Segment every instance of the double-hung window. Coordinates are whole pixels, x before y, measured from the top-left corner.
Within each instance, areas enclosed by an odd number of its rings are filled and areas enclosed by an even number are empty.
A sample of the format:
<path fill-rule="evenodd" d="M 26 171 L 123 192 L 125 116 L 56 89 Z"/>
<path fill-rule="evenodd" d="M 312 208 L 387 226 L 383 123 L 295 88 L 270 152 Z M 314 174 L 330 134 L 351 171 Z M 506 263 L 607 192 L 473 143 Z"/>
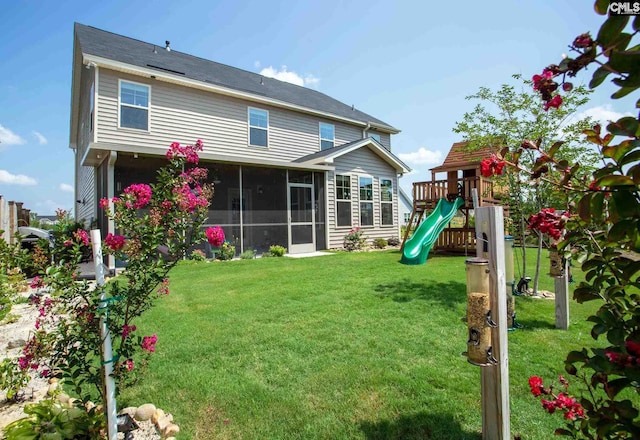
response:
<path fill-rule="evenodd" d="M 249 125 L 249 145 L 253 146 L 268 147 L 268 138 L 269 116 L 268 111 L 266 110 L 249 107 L 248 111 Z"/>
<path fill-rule="evenodd" d="M 359 178 L 360 222 L 360 226 L 374 226 L 373 215 L 373 178 L 371 177 L 360 176 Z"/>
<path fill-rule="evenodd" d="M 350 227 L 352 226 L 351 203 L 351 180 L 350 176 L 342 175 L 336 175 L 336 224 L 338 227 L 345 226 Z"/>
<path fill-rule="evenodd" d="M 145 131 L 149 129 L 149 116 L 150 86 L 142 84 L 121 80 L 120 83 L 120 127 L 137 129 Z"/>
<path fill-rule="evenodd" d="M 392 180 L 388 179 L 380 179 L 380 192 L 381 214 L 381 225 L 393 225 L 393 185 Z"/>
<path fill-rule="evenodd" d="M 333 124 L 329 124 L 320 122 L 319 126 L 320 142 L 320 146 L 321 150 L 329 149 L 334 147 L 335 143 L 335 127 Z"/>

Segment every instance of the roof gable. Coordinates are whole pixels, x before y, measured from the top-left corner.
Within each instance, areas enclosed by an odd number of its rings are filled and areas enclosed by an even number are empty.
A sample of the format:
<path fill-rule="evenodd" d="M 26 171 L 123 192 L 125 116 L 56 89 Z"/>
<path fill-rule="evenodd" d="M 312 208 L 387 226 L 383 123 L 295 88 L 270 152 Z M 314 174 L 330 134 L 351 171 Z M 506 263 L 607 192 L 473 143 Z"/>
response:
<path fill-rule="evenodd" d="M 93 57 L 137 67 L 158 75 L 168 75 L 175 79 L 194 80 L 204 84 L 222 87 L 258 98 L 266 98 L 278 102 L 321 113 L 328 117 L 332 116 L 357 122 L 364 126 L 368 124 L 382 131 L 393 133 L 400 132 L 390 125 L 374 117 L 315 90 L 299 86 L 219 63 L 173 50 L 168 51 L 163 47 L 76 23 L 75 28 L 76 40 L 85 59 Z"/>
<path fill-rule="evenodd" d="M 471 150 L 468 148 L 469 142 L 455 142 L 452 146 L 442 165 L 435 167 L 430 170 L 433 172 L 439 172 L 469 169 L 473 169 L 479 166 L 482 159 L 489 156 L 494 153 L 493 149 L 490 146 L 482 147 L 476 150 Z"/>
<path fill-rule="evenodd" d="M 294 162 L 299 163 L 304 163 L 314 165 L 328 165 L 332 164 L 336 158 L 361 148 L 367 147 L 396 170 L 398 173 L 403 174 L 410 172 L 412 170 L 392 153 L 373 138 L 368 137 L 332 148 L 324 150 L 296 159 Z"/>

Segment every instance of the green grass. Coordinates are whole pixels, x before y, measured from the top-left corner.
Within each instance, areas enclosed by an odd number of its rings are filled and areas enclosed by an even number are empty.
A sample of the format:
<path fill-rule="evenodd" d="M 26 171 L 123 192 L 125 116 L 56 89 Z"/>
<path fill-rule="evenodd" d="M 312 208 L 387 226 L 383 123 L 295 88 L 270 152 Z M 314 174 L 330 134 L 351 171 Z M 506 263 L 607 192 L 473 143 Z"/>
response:
<path fill-rule="evenodd" d="M 466 314 L 465 257 L 432 257 L 422 266 L 401 266 L 398 251 L 331 255 L 307 259 L 271 258 L 212 263 L 185 262 L 171 272 L 171 293 L 138 325 L 143 334 L 158 333 L 158 346 L 142 381 L 122 394 L 118 407 L 151 402 L 174 415 L 181 428 L 180 438 L 207 439 L 479 439 L 482 421 L 480 410 L 480 368 L 469 364 L 461 354 L 466 348 L 466 326 L 459 319 Z M 585 318 L 594 311 L 598 304 L 571 304 L 570 331 L 554 330 L 554 301 L 516 297 L 518 320 L 527 327 L 509 334 L 510 379 L 512 433 L 527 439 L 548 439 L 562 422 L 560 415 L 546 415 L 528 391 L 527 378 L 535 374 L 551 380 L 563 372 L 563 361 L 568 351 L 592 343 Z M 539 288 L 553 291 L 553 280 L 545 275 Z M 534 267 L 533 252 L 529 252 L 530 269 Z M 548 260 L 544 260 L 543 272 L 548 272 Z"/>

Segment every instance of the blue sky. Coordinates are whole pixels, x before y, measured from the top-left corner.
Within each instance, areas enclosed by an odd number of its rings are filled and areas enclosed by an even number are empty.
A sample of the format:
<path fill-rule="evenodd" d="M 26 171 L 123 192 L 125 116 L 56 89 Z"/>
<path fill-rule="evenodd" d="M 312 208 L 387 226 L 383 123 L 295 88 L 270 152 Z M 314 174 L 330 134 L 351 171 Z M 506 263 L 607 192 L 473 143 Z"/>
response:
<path fill-rule="evenodd" d="M 52 214 L 57 207 L 69 209 L 73 206 L 73 153 L 68 147 L 73 25 L 75 21 L 159 45 L 170 39 L 173 49 L 248 70 L 300 82 L 356 107 L 402 130 L 392 138 L 392 150 L 415 170 L 402 179 L 402 187 L 409 190 L 413 181 L 430 179 L 428 169 L 441 163 L 452 143 L 460 139 L 451 129 L 475 103 L 464 99 L 483 85 L 494 89 L 510 81 L 514 72 L 530 77 L 552 62 L 557 62 L 575 36 L 588 30 L 596 33 L 602 19 L 592 11 L 591 2 L 523 0 L 440 2 L 412 1 L 234 1 L 63 1 L 59 2 L 18 0 L 4 4 L 0 24 L 0 194 L 8 199 L 25 202 L 25 207 L 41 214 Z M 630 99 L 618 103 L 608 100 L 613 89 L 598 90 L 583 111 L 598 118 L 612 118 L 632 107 Z"/>

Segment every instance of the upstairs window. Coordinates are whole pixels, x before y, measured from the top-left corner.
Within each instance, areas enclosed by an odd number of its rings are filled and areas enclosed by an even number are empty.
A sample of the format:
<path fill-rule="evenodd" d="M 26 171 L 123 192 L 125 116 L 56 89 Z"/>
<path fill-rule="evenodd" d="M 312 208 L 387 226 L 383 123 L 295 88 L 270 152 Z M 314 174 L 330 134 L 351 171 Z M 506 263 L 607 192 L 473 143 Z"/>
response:
<path fill-rule="evenodd" d="M 323 123 L 322 122 L 319 124 L 320 140 L 320 144 L 321 150 L 329 149 L 334 147 L 335 143 L 335 126 L 331 124 Z"/>
<path fill-rule="evenodd" d="M 373 177 L 359 177 L 360 221 L 360 226 L 374 226 L 373 215 Z"/>
<path fill-rule="evenodd" d="M 376 141 L 380 143 L 380 136 L 379 134 L 369 133 L 368 137 L 369 137 L 376 140 Z"/>
<path fill-rule="evenodd" d="M 351 180 L 349 175 L 336 175 L 336 226 L 340 227 L 344 226 L 348 227 L 352 227 L 351 204 Z"/>
<path fill-rule="evenodd" d="M 380 179 L 380 191 L 381 213 L 381 225 L 393 225 L 393 186 L 392 180 L 388 179 Z"/>
<path fill-rule="evenodd" d="M 249 145 L 253 146 L 268 147 L 268 135 L 269 117 L 268 112 L 269 111 L 250 107 L 248 111 L 249 113 Z"/>
<path fill-rule="evenodd" d="M 120 81 L 120 127 L 138 129 L 147 131 L 149 127 L 149 106 L 150 86 L 126 81 Z"/>

